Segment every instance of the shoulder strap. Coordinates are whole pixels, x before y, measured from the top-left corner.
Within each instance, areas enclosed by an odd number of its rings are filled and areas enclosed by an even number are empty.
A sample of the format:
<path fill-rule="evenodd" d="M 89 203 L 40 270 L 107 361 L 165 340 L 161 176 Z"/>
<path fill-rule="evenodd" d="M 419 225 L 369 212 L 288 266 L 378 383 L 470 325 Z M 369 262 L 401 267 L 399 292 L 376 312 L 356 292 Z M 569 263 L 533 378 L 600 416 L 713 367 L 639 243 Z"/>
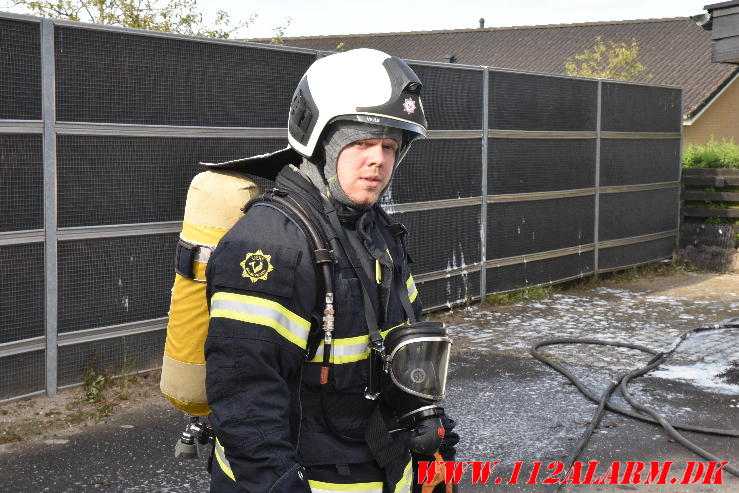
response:
<path fill-rule="evenodd" d="M 242 209 L 245 214 L 250 208 L 259 203 L 268 203 L 274 206 L 299 226 L 305 235 L 309 242 L 310 246 L 314 251 L 317 264 L 336 261 L 332 251 L 327 248 L 329 241 L 322 228 L 316 224 L 316 222 L 302 204 L 291 195 L 284 191 L 275 188 L 252 199 Z"/>
<path fill-rule="evenodd" d="M 297 225 L 306 237 L 309 243 L 309 247 L 313 251 L 316 264 L 322 268 L 324 293 L 318 288 L 316 295 L 315 309 L 312 316 L 316 322 L 316 326 L 320 328 L 321 324 L 321 312 L 323 308 L 322 294 L 333 293 L 333 286 L 331 268 L 336 259 L 333 251 L 326 247 L 330 243 L 322 228 L 316 224 L 315 220 L 302 204 L 287 192 L 275 188 L 250 200 L 242 209 L 245 214 L 252 207 L 261 203 L 270 205 L 282 213 Z M 310 360 L 315 354 L 320 344 L 321 336 L 321 330 L 315 330 L 310 333 L 305 357 Z"/>
<path fill-rule="evenodd" d="M 362 267 L 356 253 L 348 239 L 339 219 L 335 208 L 327 198 L 323 197 L 324 209 L 339 243 L 351 265 L 352 269 L 357 277 L 363 294 L 363 301 L 365 316 L 367 322 L 370 342 L 370 346 L 382 347 L 383 340 L 379 330 L 379 326 L 376 314 L 378 310 L 372 298 L 369 294 L 369 288 L 372 284 Z"/>

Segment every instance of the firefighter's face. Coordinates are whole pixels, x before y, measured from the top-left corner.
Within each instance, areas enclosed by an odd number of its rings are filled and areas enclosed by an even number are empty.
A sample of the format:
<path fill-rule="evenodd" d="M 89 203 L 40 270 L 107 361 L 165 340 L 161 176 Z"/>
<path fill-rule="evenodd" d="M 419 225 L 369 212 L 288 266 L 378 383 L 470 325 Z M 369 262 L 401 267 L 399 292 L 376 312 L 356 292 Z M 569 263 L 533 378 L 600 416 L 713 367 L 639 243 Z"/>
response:
<path fill-rule="evenodd" d="M 371 206 L 377 202 L 382 192 L 390 182 L 398 148 L 398 144 L 394 139 L 384 138 L 371 139 L 355 141 L 342 149 L 337 160 L 337 176 L 340 185 L 344 192 L 351 201 L 362 206 Z"/>

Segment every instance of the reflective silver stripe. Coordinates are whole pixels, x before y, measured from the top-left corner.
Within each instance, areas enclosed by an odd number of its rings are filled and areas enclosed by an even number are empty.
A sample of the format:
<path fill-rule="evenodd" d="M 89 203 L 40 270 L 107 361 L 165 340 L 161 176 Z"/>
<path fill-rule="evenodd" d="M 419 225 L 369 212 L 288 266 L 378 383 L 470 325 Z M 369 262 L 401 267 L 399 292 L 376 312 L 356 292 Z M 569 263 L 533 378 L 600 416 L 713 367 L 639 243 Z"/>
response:
<path fill-rule="evenodd" d="M 346 342 L 354 339 L 334 339 L 332 346 L 332 350 L 331 361 L 335 364 L 349 363 L 359 361 L 366 358 L 368 353 L 368 346 L 369 340 L 366 335 L 361 342 L 351 343 Z M 316 362 L 322 361 L 324 350 L 324 345 L 322 341 L 315 356 L 311 361 Z"/>
<path fill-rule="evenodd" d="M 412 304 L 415 300 L 418 294 L 418 293 L 412 274 L 408 279 L 406 283 L 409 299 Z"/>
<path fill-rule="evenodd" d="M 286 339 L 305 350 L 310 327 L 310 322 L 297 315 L 276 302 L 252 296 L 240 295 L 232 293 L 218 292 L 211 298 L 211 318 L 226 318 L 271 327 Z"/>
<path fill-rule="evenodd" d="M 235 481 L 235 477 L 231 468 L 230 464 L 227 459 L 225 455 L 225 451 L 217 438 L 216 439 L 214 449 L 215 455 L 218 463 L 224 473 L 231 479 Z"/>

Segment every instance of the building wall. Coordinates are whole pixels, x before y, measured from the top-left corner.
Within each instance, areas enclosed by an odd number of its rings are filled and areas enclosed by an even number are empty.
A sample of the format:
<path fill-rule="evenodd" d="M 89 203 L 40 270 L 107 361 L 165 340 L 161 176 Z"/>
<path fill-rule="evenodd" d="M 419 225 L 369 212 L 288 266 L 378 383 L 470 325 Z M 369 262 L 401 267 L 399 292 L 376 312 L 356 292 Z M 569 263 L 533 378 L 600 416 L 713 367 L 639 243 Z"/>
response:
<path fill-rule="evenodd" d="M 724 138 L 733 138 L 735 142 L 739 144 L 739 81 L 736 77 L 727 89 L 696 119 L 692 125 L 684 125 L 683 145 L 688 145 L 693 143 L 704 144 L 713 136 L 717 140 Z"/>

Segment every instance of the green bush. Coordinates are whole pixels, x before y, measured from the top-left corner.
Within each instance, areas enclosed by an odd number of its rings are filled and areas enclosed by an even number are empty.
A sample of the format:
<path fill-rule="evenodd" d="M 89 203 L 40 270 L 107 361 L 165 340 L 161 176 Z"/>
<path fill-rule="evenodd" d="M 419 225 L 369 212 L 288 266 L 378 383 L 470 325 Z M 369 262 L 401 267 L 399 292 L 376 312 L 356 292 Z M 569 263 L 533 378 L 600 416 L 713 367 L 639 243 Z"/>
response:
<path fill-rule="evenodd" d="M 712 138 L 706 145 L 692 144 L 684 148 L 682 158 L 684 168 L 735 168 L 739 169 L 739 145 L 735 144 L 733 139 L 723 139 L 719 142 Z"/>

